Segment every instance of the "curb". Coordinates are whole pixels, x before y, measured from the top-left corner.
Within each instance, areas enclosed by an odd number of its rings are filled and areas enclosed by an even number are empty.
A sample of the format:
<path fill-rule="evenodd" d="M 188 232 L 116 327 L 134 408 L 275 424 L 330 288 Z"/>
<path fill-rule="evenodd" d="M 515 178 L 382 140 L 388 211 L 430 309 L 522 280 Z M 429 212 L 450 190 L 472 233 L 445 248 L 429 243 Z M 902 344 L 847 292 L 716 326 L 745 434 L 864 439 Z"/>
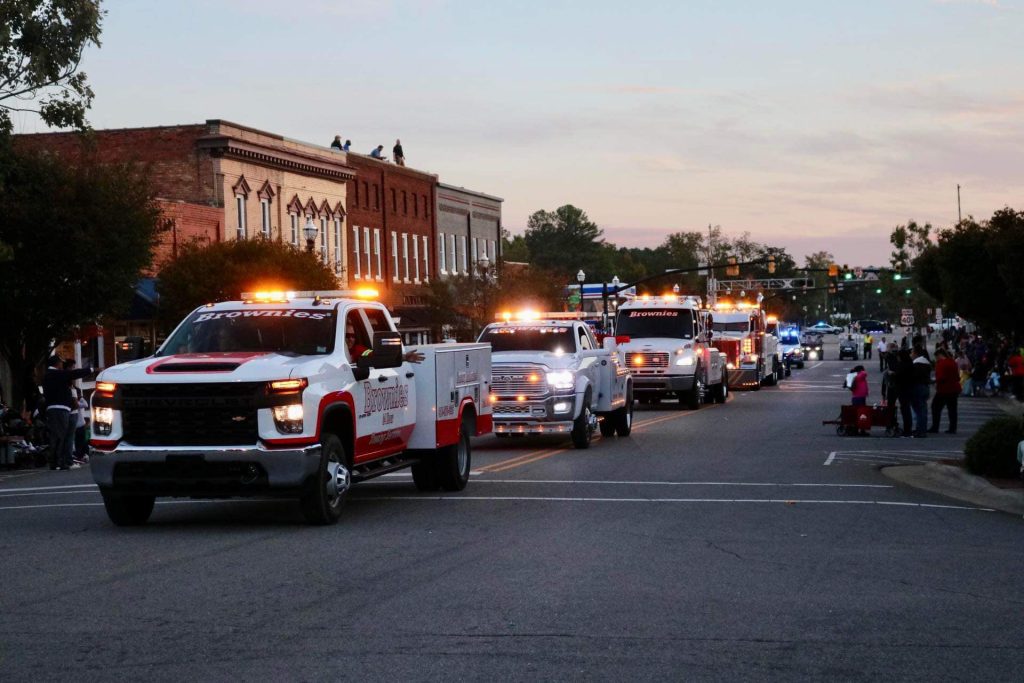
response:
<path fill-rule="evenodd" d="M 923 465 L 893 466 L 882 468 L 882 473 L 892 479 L 909 486 L 952 498 L 1016 515 L 1024 516 L 1024 491 L 1000 489 L 983 478 L 970 474 L 960 467 L 931 463 Z"/>

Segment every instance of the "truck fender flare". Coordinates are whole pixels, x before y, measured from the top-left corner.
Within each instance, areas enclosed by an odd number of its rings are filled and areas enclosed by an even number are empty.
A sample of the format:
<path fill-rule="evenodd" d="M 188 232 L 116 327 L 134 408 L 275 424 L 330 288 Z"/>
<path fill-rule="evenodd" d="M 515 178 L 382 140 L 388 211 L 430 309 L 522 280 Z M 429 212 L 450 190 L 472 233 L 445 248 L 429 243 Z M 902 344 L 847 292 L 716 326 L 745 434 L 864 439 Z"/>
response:
<path fill-rule="evenodd" d="M 481 415 L 478 411 L 475 403 L 471 397 L 465 396 L 460 403 L 458 411 L 458 424 L 461 425 L 466 413 L 472 414 L 473 419 L 471 427 L 473 436 L 480 436 L 493 431 L 492 415 Z M 481 424 L 482 420 L 486 424 Z"/>

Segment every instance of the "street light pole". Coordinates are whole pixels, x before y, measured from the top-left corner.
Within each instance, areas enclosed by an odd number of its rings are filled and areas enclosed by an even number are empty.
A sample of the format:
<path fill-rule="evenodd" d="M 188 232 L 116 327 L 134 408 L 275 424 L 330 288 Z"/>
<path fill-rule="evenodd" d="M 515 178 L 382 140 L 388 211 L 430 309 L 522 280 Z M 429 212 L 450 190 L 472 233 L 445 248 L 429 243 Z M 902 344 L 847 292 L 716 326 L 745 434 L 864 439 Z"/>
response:
<path fill-rule="evenodd" d="M 582 313 L 583 311 L 583 287 L 586 277 L 584 272 L 582 269 L 578 271 L 576 278 L 579 284 L 579 312 Z"/>

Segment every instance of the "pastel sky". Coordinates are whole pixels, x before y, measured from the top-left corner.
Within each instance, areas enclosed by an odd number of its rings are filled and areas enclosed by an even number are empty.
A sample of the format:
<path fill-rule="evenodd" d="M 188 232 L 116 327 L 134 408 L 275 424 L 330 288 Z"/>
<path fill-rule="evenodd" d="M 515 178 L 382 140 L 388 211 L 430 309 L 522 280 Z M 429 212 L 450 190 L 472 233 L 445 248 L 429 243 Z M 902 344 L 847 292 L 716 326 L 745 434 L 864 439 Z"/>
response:
<path fill-rule="evenodd" d="M 339 133 L 361 152 L 402 139 L 409 165 L 438 173 L 444 181 L 504 197 L 504 223 L 514 233 L 522 231 L 529 213 L 571 203 L 583 208 L 618 246 L 656 246 L 671 232 L 719 224 L 728 235 L 749 231 L 756 240 L 787 247 L 797 257 L 825 248 L 850 265 L 886 262 L 890 228 L 911 218 L 947 227 L 957 219 L 956 184 L 962 185 L 963 214 L 985 217 L 1006 204 L 1024 210 L 1024 0 L 656 1 L 336 0 L 108 0 L 101 48 L 88 51 L 83 65 L 97 95 L 89 120 L 96 128 L 162 125 L 222 118 L 326 146 Z M 45 129 L 29 115 L 18 115 L 15 123 L 22 133 Z"/>

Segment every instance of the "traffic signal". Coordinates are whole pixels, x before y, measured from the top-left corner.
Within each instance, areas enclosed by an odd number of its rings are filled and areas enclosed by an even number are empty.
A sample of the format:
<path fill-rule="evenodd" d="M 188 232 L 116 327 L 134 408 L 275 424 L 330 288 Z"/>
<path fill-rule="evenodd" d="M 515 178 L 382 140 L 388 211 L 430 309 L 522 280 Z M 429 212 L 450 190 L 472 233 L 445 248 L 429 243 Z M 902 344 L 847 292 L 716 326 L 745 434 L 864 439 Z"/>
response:
<path fill-rule="evenodd" d="M 727 260 L 726 275 L 730 277 L 739 277 L 739 268 L 736 257 L 728 257 Z"/>
<path fill-rule="evenodd" d="M 882 293 L 882 288 L 876 288 L 875 293 L 879 295 L 883 294 Z"/>
<path fill-rule="evenodd" d="M 912 293 L 912 290 L 909 288 L 905 289 L 905 295 L 909 295 L 908 296 Z"/>
<path fill-rule="evenodd" d="M 837 287 L 836 283 L 832 282 L 830 282 L 828 286 L 828 293 L 833 294 L 837 293 Z"/>
<path fill-rule="evenodd" d="M 896 272 L 893 277 L 894 280 L 898 281 L 902 279 L 902 275 L 900 272 Z"/>
<path fill-rule="evenodd" d="M 830 263 L 828 267 L 828 277 L 838 277 L 838 265 L 834 263 Z"/>
<path fill-rule="evenodd" d="M 853 273 L 846 271 L 844 274 L 844 278 L 845 280 L 849 280 L 853 279 Z"/>
<path fill-rule="evenodd" d="M 767 261 L 767 269 L 769 274 L 774 274 L 776 271 L 776 264 L 774 255 L 769 255 Z"/>

